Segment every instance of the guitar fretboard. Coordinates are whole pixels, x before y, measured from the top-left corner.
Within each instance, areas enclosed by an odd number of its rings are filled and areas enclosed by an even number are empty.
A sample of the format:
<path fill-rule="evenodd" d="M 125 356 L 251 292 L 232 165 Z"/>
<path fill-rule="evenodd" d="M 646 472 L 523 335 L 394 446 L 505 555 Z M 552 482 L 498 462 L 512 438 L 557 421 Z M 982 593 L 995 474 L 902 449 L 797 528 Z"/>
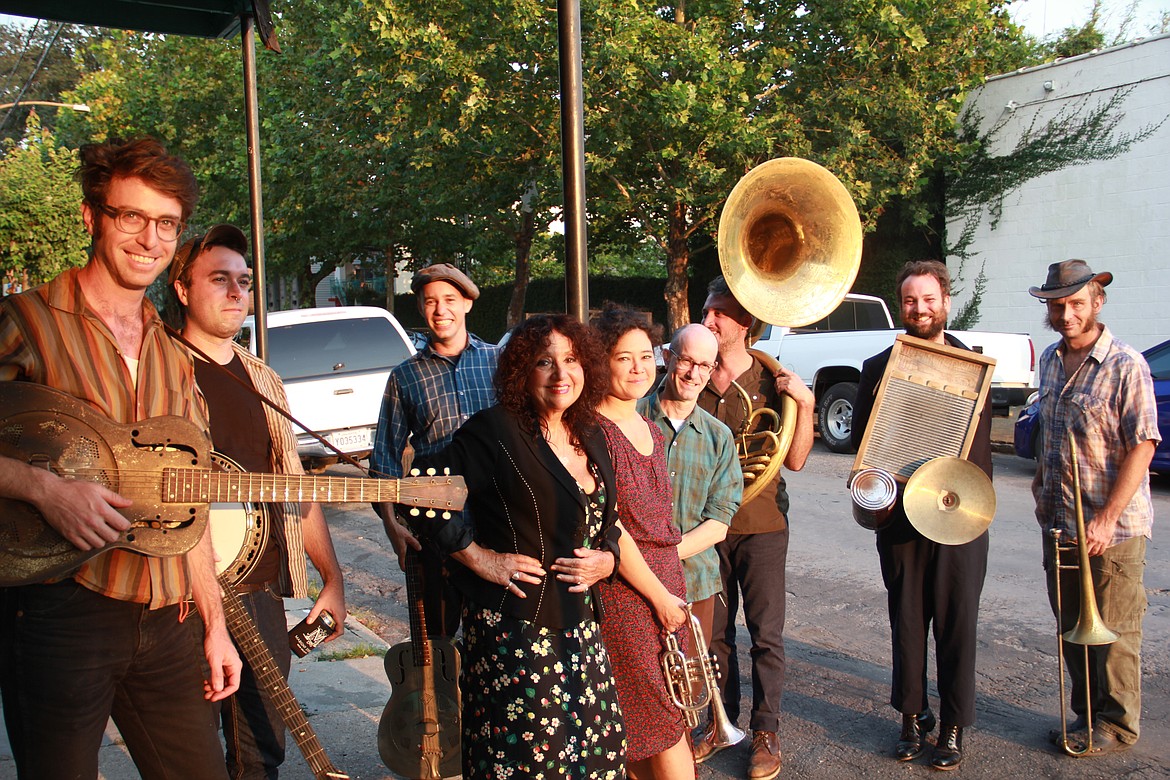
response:
<path fill-rule="evenodd" d="M 285 475 L 216 470 L 167 468 L 163 470 L 161 490 L 163 500 L 175 503 L 273 502 L 368 503 L 386 502 L 454 511 L 462 508 L 465 491 L 461 478 L 444 476 L 397 479 L 370 479 L 347 477 L 319 477 L 304 475 Z"/>
<path fill-rule="evenodd" d="M 413 661 L 416 667 L 432 666 L 431 651 L 425 620 L 423 601 L 423 588 L 421 574 L 422 568 L 420 554 L 412 549 L 408 551 L 408 564 L 406 568 L 406 576 Z"/>
<path fill-rule="evenodd" d="M 316 778 L 347 778 L 348 776 L 337 769 L 328 757 L 277 665 L 275 660 L 242 602 L 227 579 L 221 574 L 219 580 L 223 594 L 225 618 L 233 638 L 252 668 L 258 680 L 272 700 Z"/>

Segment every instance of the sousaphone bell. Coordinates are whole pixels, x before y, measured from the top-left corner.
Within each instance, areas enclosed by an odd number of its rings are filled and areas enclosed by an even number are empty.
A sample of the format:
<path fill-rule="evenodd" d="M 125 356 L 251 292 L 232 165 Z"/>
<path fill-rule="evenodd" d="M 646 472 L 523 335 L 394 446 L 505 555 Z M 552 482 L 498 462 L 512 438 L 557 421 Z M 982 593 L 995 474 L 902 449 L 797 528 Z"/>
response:
<path fill-rule="evenodd" d="M 844 186 L 826 168 L 806 159 L 788 157 L 770 160 L 750 170 L 735 186 L 722 209 L 718 234 L 718 249 L 722 272 L 734 297 L 758 322 L 791 327 L 805 326 L 827 316 L 838 306 L 851 287 L 859 270 L 862 247 L 862 230 L 856 207 Z M 744 506 L 770 483 L 786 457 L 794 433 L 797 410 L 794 400 L 784 394 L 780 416 L 751 408 L 750 396 L 740 388 L 741 397 L 747 397 L 748 411 L 743 429 L 734 433 L 744 479 Z M 754 349 L 750 351 L 773 373 L 780 369 L 775 357 Z"/>

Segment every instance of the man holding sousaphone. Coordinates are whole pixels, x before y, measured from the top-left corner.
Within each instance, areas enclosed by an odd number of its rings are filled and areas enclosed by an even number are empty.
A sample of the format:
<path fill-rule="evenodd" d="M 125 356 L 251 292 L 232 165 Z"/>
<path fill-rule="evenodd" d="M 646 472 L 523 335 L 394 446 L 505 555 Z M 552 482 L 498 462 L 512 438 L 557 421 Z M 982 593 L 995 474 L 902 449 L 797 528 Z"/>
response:
<path fill-rule="evenodd" d="M 720 685 L 725 709 L 733 726 L 739 714 L 739 672 L 735 642 L 735 621 L 741 598 L 751 643 L 753 699 L 750 726 L 753 731 L 748 778 L 766 780 L 780 773 L 781 751 L 777 734 L 785 671 L 783 629 L 785 618 L 785 572 L 788 544 L 788 496 L 778 468 L 761 479 L 766 484 L 749 499 L 745 483 L 745 501 L 734 516 L 726 539 L 717 545 L 725 599 L 717 599 L 710 646 L 723 673 Z M 784 421 L 794 431 L 786 454 L 780 456 L 786 468 L 801 470 L 812 447 L 814 396 L 797 375 L 778 366 L 769 366 L 748 349 L 748 337 L 755 320 L 720 276 L 710 283 L 703 311 L 703 323 L 718 340 L 718 361 L 698 399 L 698 405 L 743 438 L 755 409 L 767 408 L 779 413 L 782 395 L 791 396 L 797 409 L 796 421 Z M 696 761 L 703 761 L 717 749 L 710 727 L 695 744 Z"/>
<path fill-rule="evenodd" d="M 930 765 L 939 770 L 958 769 L 962 758 L 962 730 L 975 722 L 975 668 L 978 607 L 986 571 L 989 540 L 985 525 L 974 530 L 979 534 L 959 544 L 943 544 L 924 535 L 908 517 L 901 488 L 890 513 L 877 530 L 876 539 L 883 578 L 887 591 L 893 655 L 893 674 L 890 703 L 902 716 L 902 729 L 893 751 L 899 761 L 913 761 L 926 750 L 926 738 L 937 722 L 927 699 L 927 648 L 929 625 L 934 622 L 941 727 Z M 907 262 L 896 278 L 896 289 L 906 334 L 937 343 L 967 349 L 944 330 L 950 308 L 950 278 L 946 266 L 936 261 Z M 893 347 L 864 361 L 853 415 L 852 440 L 855 447 L 861 446 L 874 407 L 878 389 L 892 354 Z M 981 412 L 967 458 L 990 477 L 992 469 L 990 440 L 991 410 L 987 403 Z"/>
<path fill-rule="evenodd" d="M 1140 737 L 1142 621 L 1147 604 L 1143 583 L 1146 540 L 1151 537 L 1153 515 L 1148 469 L 1160 437 L 1151 374 L 1143 356 L 1119 340 L 1097 319 L 1106 297 L 1103 288 L 1113 280 L 1111 272 L 1094 273 L 1085 261 L 1074 259 L 1050 265 L 1045 283 L 1028 291 L 1047 305 L 1045 324 L 1062 338 L 1043 352 L 1037 372 L 1043 439 L 1033 486 L 1037 519 L 1045 533 L 1044 557 L 1050 601 L 1058 621 L 1072 687 L 1069 706 L 1078 719 L 1049 735 L 1054 744 L 1073 755 L 1100 755 L 1129 749 Z M 1047 540 L 1057 529 L 1065 543 L 1076 537 L 1078 523 L 1085 528 L 1084 605 L 1075 576 L 1059 577 L 1054 558 L 1067 555 L 1064 548 L 1058 554 Z M 1094 600 L 1100 611 L 1100 621 L 1118 637 L 1110 643 L 1097 645 L 1097 640 L 1070 643 L 1069 638 Z M 1070 560 L 1079 556 L 1074 546 L 1066 551 Z"/>

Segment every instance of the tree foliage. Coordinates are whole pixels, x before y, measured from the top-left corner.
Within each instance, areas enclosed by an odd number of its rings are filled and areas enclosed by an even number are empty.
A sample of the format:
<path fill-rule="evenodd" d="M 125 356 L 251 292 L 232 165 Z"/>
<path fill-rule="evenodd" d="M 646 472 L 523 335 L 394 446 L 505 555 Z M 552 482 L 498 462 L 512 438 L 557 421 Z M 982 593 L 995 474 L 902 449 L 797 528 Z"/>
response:
<path fill-rule="evenodd" d="M 80 215 L 80 189 L 72 177 L 77 165 L 76 151 L 59 146 L 50 132 L 40 127 L 36 113 L 31 113 L 27 124 L 25 138 L 18 144 L 10 140 L 4 142 L 4 154 L 0 158 L 0 277 L 10 270 L 25 276 L 30 284 L 38 284 L 48 280 L 70 267 L 83 265 L 86 261 L 89 239 L 83 228 Z"/>
<path fill-rule="evenodd" d="M 96 63 L 84 55 L 85 47 L 102 33 L 96 29 L 41 20 L 27 25 L 0 24 L 0 104 L 34 100 L 59 102 L 60 96 L 72 88 L 85 72 L 96 67 Z M 14 107 L 0 111 L 0 140 L 18 141 L 24 137 L 29 108 Z M 38 110 L 40 127 L 51 131 L 55 129 L 59 111 L 69 111 L 48 106 Z"/>

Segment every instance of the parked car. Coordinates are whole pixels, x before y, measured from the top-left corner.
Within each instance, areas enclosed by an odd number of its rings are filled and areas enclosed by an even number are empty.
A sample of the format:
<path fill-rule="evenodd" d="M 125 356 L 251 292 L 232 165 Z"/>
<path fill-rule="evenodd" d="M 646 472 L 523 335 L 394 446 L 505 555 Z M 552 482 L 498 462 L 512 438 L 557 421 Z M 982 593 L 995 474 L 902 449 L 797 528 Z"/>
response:
<path fill-rule="evenodd" d="M 1149 470 L 1164 474 L 1170 474 L 1170 339 L 1142 352 L 1149 365 L 1153 379 L 1159 431 L 1162 439 L 1156 450 Z M 1042 429 L 1039 418 L 1038 394 L 1033 393 L 1027 405 L 1019 414 L 1014 429 L 1014 446 L 1016 454 L 1021 457 L 1035 459 L 1040 448 Z"/>
<path fill-rule="evenodd" d="M 416 352 L 406 331 L 391 313 L 378 307 L 350 306 L 271 312 L 267 318 L 269 363 L 285 383 L 291 414 L 348 455 L 359 459 L 370 455 L 385 386 L 391 369 Z M 297 430 L 299 453 L 308 470 L 319 471 L 339 457 L 308 434 Z M 254 320 L 248 316 L 237 340 L 255 352 Z"/>

